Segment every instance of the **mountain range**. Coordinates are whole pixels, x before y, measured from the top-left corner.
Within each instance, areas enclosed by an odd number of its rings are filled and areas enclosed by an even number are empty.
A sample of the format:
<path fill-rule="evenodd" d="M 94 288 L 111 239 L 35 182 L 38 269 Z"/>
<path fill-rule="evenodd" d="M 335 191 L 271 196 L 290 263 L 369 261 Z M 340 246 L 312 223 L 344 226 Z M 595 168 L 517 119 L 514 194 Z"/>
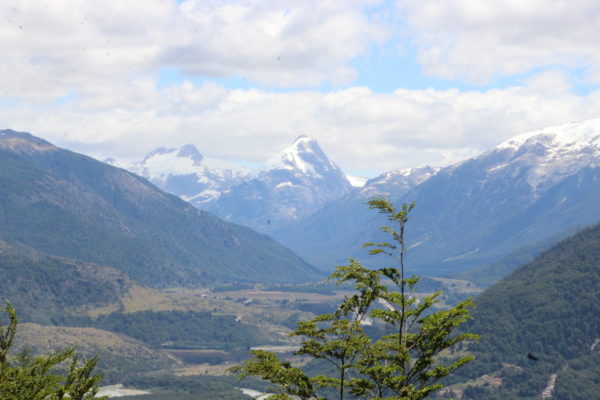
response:
<path fill-rule="evenodd" d="M 175 196 L 163 192 L 143 178 L 119 168 L 105 164 L 83 155 L 59 148 L 43 140 L 26 133 L 5 130 L 0 132 L 0 240 L 15 248 L 31 249 L 43 254 L 114 267 L 142 284 L 156 287 L 200 285 L 226 281 L 304 281 L 321 277 L 312 267 L 286 248 L 269 238 L 242 226 L 227 223 L 208 213 L 197 209 Z"/>
<path fill-rule="evenodd" d="M 363 242 L 382 239 L 379 228 L 385 222 L 363 205 L 371 197 L 384 195 L 398 203 L 415 201 L 415 206 L 406 236 L 411 244 L 409 266 L 423 274 L 448 275 L 494 263 L 524 248 L 540 248 L 540 243 L 548 244 L 600 219 L 600 207 L 595 200 L 600 191 L 598 169 L 600 162 L 600 120 L 589 120 L 550 127 L 518 135 L 479 155 L 443 168 L 422 167 L 387 172 L 366 182 L 363 187 L 352 187 L 343 172 L 327 156 L 313 139 L 301 137 L 279 155 L 264 163 L 262 167 L 244 176 L 240 173 L 207 202 L 197 205 L 229 221 L 239 223 L 268 234 L 316 266 L 328 271 L 352 257 L 365 260 L 366 251 L 357 250 Z M 171 180 L 185 178 L 172 163 Z M 195 154 L 196 159 L 202 159 L 188 147 L 177 149 L 177 154 Z M 194 193 L 172 190 L 184 198 L 194 198 Z M 206 176 L 197 174 L 195 178 L 200 182 Z"/>
<path fill-rule="evenodd" d="M 209 211 L 226 220 L 248 226 L 260 232 L 272 233 L 279 228 L 313 213 L 330 203 L 351 192 L 352 186 L 346 176 L 326 155 L 315 140 L 306 136 L 300 136 L 287 148 L 277 155 L 267 160 L 255 171 L 219 160 L 203 157 L 194 145 L 189 144 L 179 148 L 158 148 L 150 153 L 141 161 L 128 164 L 112 159 L 106 161 L 111 164 L 119 166 L 146 178 L 162 189 L 178 196 L 200 209 Z"/>
<path fill-rule="evenodd" d="M 134 173 L 147 179 L 152 183 L 166 192 L 174 194 L 189 202 L 200 209 L 206 209 L 220 197 L 221 193 L 241 182 L 244 177 L 251 173 L 250 169 L 216 159 L 203 156 L 194 145 L 188 144 L 178 148 L 170 148 L 160 147 L 146 155 L 143 160 L 131 163 L 120 162 L 112 158 L 104 161 L 109 164 L 127 169 Z"/>
<path fill-rule="evenodd" d="M 364 209 L 365 195 L 387 195 L 397 203 L 414 201 L 416 205 L 407 229 L 407 237 L 410 244 L 408 266 L 424 274 L 448 274 L 497 261 L 524 246 L 533 245 L 554 236 L 559 238 L 569 231 L 600 221 L 600 205 L 596 200 L 600 194 L 600 119 L 549 127 L 517 136 L 480 155 L 427 174 L 411 184 L 394 186 L 385 183 L 374 189 L 372 182 L 306 218 L 290 225 L 273 236 L 317 266 L 326 267 L 345 262 L 344 257 L 364 258 L 365 252 L 353 251 L 361 241 L 376 241 L 380 238 L 379 227 L 383 222 Z"/>
<path fill-rule="evenodd" d="M 442 169 L 426 167 L 387 172 L 353 189 L 341 171 L 320 151 L 312 139 L 301 137 L 281 155 L 219 193 L 213 205 L 230 196 L 239 200 L 236 218 L 242 218 L 246 203 L 259 202 L 265 192 L 273 203 L 289 210 L 296 195 L 310 203 L 289 214 L 273 214 L 270 234 L 313 259 L 329 261 L 356 254 L 357 243 L 377 239 L 382 220 L 363 204 L 372 196 L 385 195 L 397 202 L 416 201 L 406 232 L 410 243 L 407 265 L 421 273 L 449 273 L 512 257 L 518 260 L 543 253 L 515 271 L 497 264 L 477 272 L 501 269 L 507 276 L 475 299 L 477 306 L 465 330 L 483 335 L 480 342 L 466 349 L 476 355 L 476 361 L 449 382 L 467 399 L 534 399 L 547 392 L 556 399 L 594 398 L 598 391 L 599 333 L 600 224 L 551 246 L 567 234 L 600 219 L 598 165 L 600 161 L 600 119 L 557 126 L 519 135 L 478 156 Z M 236 281 L 273 283 L 318 280 L 322 275 L 288 249 L 264 235 L 220 219 L 162 191 L 140 176 L 58 147 L 24 132 L 0 130 L 0 293 L 12 299 L 25 320 L 46 324 L 79 325 L 75 329 L 24 324 L 26 340 L 35 337 L 40 349 L 45 349 L 51 334 L 54 345 L 78 343 L 77 338 L 91 339 L 90 350 L 108 360 L 110 379 L 120 379 L 125 371 L 171 365 L 174 360 L 157 350 L 170 340 L 204 347 L 219 339 L 219 346 L 252 345 L 252 340 L 263 343 L 264 325 L 283 322 L 252 308 L 252 317 L 263 318 L 269 323 L 247 324 L 216 308 L 217 300 L 191 295 L 192 302 L 206 302 L 207 309 L 187 309 L 183 297 L 172 297 L 165 307 L 166 292 L 148 288 L 186 287 Z M 183 149 L 165 150 L 152 155 L 190 159 L 201 167 L 205 159 L 189 146 Z M 329 178 L 341 182 L 341 188 L 319 197 L 310 191 Z M 262 183 L 262 190 L 237 188 Z M 271 190 L 281 184 L 291 192 Z M 130 361 L 143 351 L 143 361 Z M 118 336 L 97 328 L 121 332 Z M 251 306 L 230 302 L 241 309 Z"/>

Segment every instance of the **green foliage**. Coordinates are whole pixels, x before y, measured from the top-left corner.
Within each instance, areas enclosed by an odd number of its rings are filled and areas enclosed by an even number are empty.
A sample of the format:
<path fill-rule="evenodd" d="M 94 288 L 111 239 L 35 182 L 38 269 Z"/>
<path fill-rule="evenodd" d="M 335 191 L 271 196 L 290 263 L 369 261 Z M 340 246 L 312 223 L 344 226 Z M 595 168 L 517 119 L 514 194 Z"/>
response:
<path fill-rule="evenodd" d="M 289 362 L 282 361 L 273 353 L 261 350 L 252 351 L 254 358 L 247 361 L 241 366 L 231 368 L 232 372 L 236 373 L 240 380 L 248 376 L 257 376 L 272 383 L 277 393 L 269 398 L 276 400 L 292 400 L 294 395 L 304 400 L 314 398 L 319 399 L 316 393 L 316 388 L 311 379 L 306 375 L 302 369 L 293 367 Z"/>
<path fill-rule="evenodd" d="M 560 372 L 556 384 L 553 398 L 557 400 L 567 400 L 590 399 L 596 398 L 600 392 L 600 352 L 597 350 L 591 354 L 569 361 L 568 365 Z"/>
<path fill-rule="evenodd" d="M 75 400 L 89 400 L 94 399 L 102 376 L 92 374 L 98 360 L 94 357 L 82 363 L 79 362 L 78 356 L 74 353 L 75 349 L 71 348 L 53 353 L 47 356 L 32 357 L 26 350 L 13 357 L 9 357 L 9 351 L 16 333 L 18 321 L 15 310 L 11 304 L 7 303 L 6 307 L 1 310 L 7 313 L 10 321 L 8 326 L 4 329 L 0 324 L 0 398 L 4 400 L 59 400 L 68 398 Z M 67 362 L 66 371 L 62 374 L 56 371 L 65 366 Z"/>
<path fill-rule="evenodd" d="M 20 249 L 5 244 L 0 241 L 0 292 L 4 298 L 12 298 L 14 306 L 19 310 L 20 321 L 49 324 L 65 315 L 65 309 L 73 308 L 83 305 L 92 305 L 101 306 L 116 302 L 125 293 L 131 282 L 123 273 L 108 267 L 103 267 L 83 262 L 38 254 L 34 252 Z"/>
<path fill-rule="evenodd" d="M 113 332 L 118 332 L 139 340 L 153 347 L 162 347 L 200 349 L 225 349 L 246 348 L 264 343 L 263 333 L 257 326 L 238 322 L 234 316 L 228 315 L 219 315 L 206 311 L 202 312 L 170 310 L 172 311 L 143 311 L 132 313 L 124 313 L 116 312 L 93 319 L 89 318 L 66 318 L 61 322 L 68 325 L 93 327 Z"/>
<path fill-rule="evenodd" d="M 483 293 L 475 301 L 478 307 L 474 312 L 474 318 L 464 328 L 482 335 L 482 340 L 468 349 L 478 357 L 476 361 L 460 372 L 465 378 L 473 379 L 486 374 L 498 374 L 504 381 L 499 389 L 491 391 L 493 395 L 472 396 L 475 399 L 510 398 L 536 398 L 546 386 L 550 375 L 558 373 L 555 398 L 574 399 L 594 398 L 587 395 L 588 388 L 597 387 L 598 367 L 593 367 L 591 360 L 598 360 L 597 354 L 592 354 L 591 347 L 599 336 L 600 324 L 600 225 L 596 225 L 560 242 Z"/>
<path fill-rule="evenodd" d="M 271 399 L 321 399 L 335 395 L 335 398 L 416 400 L 426 398 L 444 385 L 439 381 L 472 360 L 471 355 L 449 359 L 442 357 L 442 353 L 467 340 L 475 340 L 478 336 L 468 333 L 454 334 L 455 330 L 468 319 L 472 303 L 469 299 L 448 310 L 433 311 L 432 307 L 438 302 L 439 291 L 418 301 L 413 292 L 420 278 L 404 276 L 404 260 L 407 248 L 404 239 L 404 231 L 413 204 L 403 206 L 399 211 L 385 198 L 370 200 L 369 207 L 386 215 L 390 223 L 399 227 L 383 226 L 382 230 L 392 237 L 392 242 L 368 243 L 364 245 L 372 247 L 370 254 L 384 254 L 397 260 L 400 268 L 388 267 L 370 270 L 351 258 L 349 265 L 338 267 L 330 278 L 339 284 L 352 283 L 356 292 L 353 296 L 346 297 L 333 313 L 320 315 L 309 321 L 300 322 L 292 335 L 303 337 L 301 348 L 296 354 L 325 362 L 330 366 L 320 370 L 325 373 L 310 375 L 304 370 L 279 359 L 275 354 L 263 351 L 253 351 L 254 358 L 231 370 L 240 378 L 254 375 L 271 382 L 276 393 Z M 379 337 L 369 336 L 363 326 L 367 320 L 386 325 L 387 333 Z"/>

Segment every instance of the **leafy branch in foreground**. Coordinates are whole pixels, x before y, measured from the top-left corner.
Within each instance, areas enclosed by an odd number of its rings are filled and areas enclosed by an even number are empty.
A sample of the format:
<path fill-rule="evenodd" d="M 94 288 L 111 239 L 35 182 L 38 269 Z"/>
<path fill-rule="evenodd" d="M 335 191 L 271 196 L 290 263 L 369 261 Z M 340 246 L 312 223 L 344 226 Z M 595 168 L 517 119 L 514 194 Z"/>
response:
<path fill-rule="evenodd" d="M 16 312 L 13 306 L 8 302 L 2 309 L 8 316 L 10 322 L 5 329 L 0 323 L 0 399 L 7 400 L 59 400 L 63 399 L 82 400 L 101 399 L 94 396 L 98 391 L 101 375 L 91 374 L 97 363 L 96 356 L 80 364 L 74 348 L 58 351 L 46 356 L 33 357 L 29 352 L 25 350 L 13 357 L 9 357 L 9 352 L 17 330 L 18 321 Z M 66 375 L 60 374 L 55 370 L 62 366 L 67 367 Z"/>
<path fill-rule="evenodd" d="M 378 399 L 417 400 L 425 398 L 443 386 L 440 380 L 472 360 L 472 356 L 449 358 L 442 357 L 442 352 L 452 349 L 456 344 L 469 340 L 477 340 L 479 336 L 469 333 L 453 334 L 456 328 L 469 319 L 472 300 L 468 299 L 449 309 L 436 311 L 432 308 L 439 302 L 440 291 L 419 299 L 415 295 L 415 288 L 419 281 L 417 276 L 405 277 L 405 227 L 414 204 L 405 204 L 398 210 L 386 198 L 377 198 L 368 202 L 370 208 L 386 215 L 391 226 L 383 226 L 382 230 L 392 237 L 392 242 L 366 243 L 372 255 L 382 254 L 395 259 L 397 266 L 370 270 L 352 258 L 349 265 L 338 267 L 330 278 L 338 283 L 353 282 L 357 293 L 345 298 L 334 313 L 317 316 L 310 321 L 300 322 L 292 335 L 302 336 L 304 340 L 298 354 L 325 361 L 333 367 L 328 375 L 309 376 L 302 370 L 266 351 L 253 351 L 253 358 L 230 370 L 240 379 L 253 374 L 272 383 L 275 393 L 269 399 L 323 399 L 334 390 L 337 399 Z M 387 334 L 377 339 L 366 334 L 363 329 L 364 324 L 373 322 L 385 325 Z"/>

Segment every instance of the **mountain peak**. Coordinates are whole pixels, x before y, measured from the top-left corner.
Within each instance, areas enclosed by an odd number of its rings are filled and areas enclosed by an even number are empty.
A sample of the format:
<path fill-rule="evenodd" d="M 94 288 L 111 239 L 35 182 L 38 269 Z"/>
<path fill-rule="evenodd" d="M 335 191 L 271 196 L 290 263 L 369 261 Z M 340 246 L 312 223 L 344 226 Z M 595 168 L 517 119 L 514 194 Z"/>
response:
<path fill-rule="evenodd" d="M 244 177 L 250 173 L 249 169 L 221 160 L 203 156 L 193 144 L 187 144 L 180 147 L 160 147 L 154 150 L 144 157 L 142 161 L 130 163 L 120 163 L 114 160 L 106 160 L 110 164 L 119 166 L 144 177 L 163 190 L 181 197 L 185 200 L 190 202 L 198 208 L 205 209 L 210 202 L 214 201 L 220 196 L 221 192 L 240 182 Z"/>
<path fill-rule="evenodd" d="M 150 162 L 153 158 L 156 158 L 162 156 L 172 158 L 186 158 L 192 160 L 193 165 L 200 165 L 204 157 L 193 144 L 187 144 L 179 148 L 175 148 L 159 147 L 147 154 L 143 160 L 142 163 Z"/>
<path fill-rule="evenodd" d="M 398 193 L 407 191 L 425 181 L 440 171 L 440 168 L 435 168 L 428 166 L 412 168 L 398 170 L 394 170 L 386 172 L 374 178 L 368 180 L 363 186 L 359 193 L 364 197 L 370 197 L 383 194 L 389 196 L 394 192 Z"/>
<path fill-rule="evenodd" d="M 552 126 L 524 133 L 511 138 L 495 148 L 498 149 L 516 149 L 531 142 L 542 142 L 553 147 L 575 147 L 578 149 L 592 145 L 600 146 L 600 119 L 591 119 L 586 121 L 574 122 Z"/>
<path fill-rule="evenodd" d="M 297 143 L 302 141 L 306 142 L 315 141 L 315 139 L 310 137 L 306 135 L 299 135 L 294 141 L 294 143 Z"/>
<path fill-rule="evenodd" d="M 258 172 L 258 174 L 265 171 L 276 170 L 293 170 L 308 175 L 317 177 L 321 175 L 321 171 L 329 171 L 338 169 L 336 165 L 331 161 L 323 151 L 315 139 L 304 135 L 301 135 L 294 141 L 292 145 L 283 150 L 279 155 L 271 158 L 265 162 Z"/>
<path fill-rule="evenodd" d="M 317 148 L 321 150 L 319 145 L 316 139 L 313 138 L 306 135 L 300 135 L 293 141 L 292 145 L 287 148 L 284 152 L 288 152 L 295 148 L 304 149 Z"/>
<path fill-rule="evenodd" d="M 272 232 L 284 225 L 316 211 L 325 205 L 349 193 L 352 188 L 346 176 L 328 157 L 319 146 L 316 140 L 307 136 L 300 136 L 278 155 L 267 160 L 259 169 L 255 171 L 241 184 L 224 193 L 209 211 L 228 220 L 247 225 L 262 232 Z"/>
<path fill-rule="evenodd" d="M 600 166 L 600 119 L 593 119 L 584 121 L 552 126 L 518 135 L 502 143 L 491 150 L 473 159 L 486 164 L 487 173 L 493 175 L 515 174 L 520 170 L 531 188 L 537 192 L 542 191 L 585 168 L 592 168 Z"/>
<path fill-rule="evenodd" d="M 203 157 L 202 155 L 193 144 L 186 144 L 180 148 L 177 154 L 178 157 L 186 157 L 192 159 L 195 163 L 199 163 L 202 161 Z"/>
<path fill-rule="evenodd" d="M 4 130 L 0 130 L 0 148 L 8 149 L 20 153 L 31 153 L 54 150 L 57 150 L 57 147 L 42 139 L 25 132 L 20 132 L 9 129 Z"/>
<path fill-rule="evenodd" d="M 158 147 L 146 155 L 142 162 L 143 163 L 144 163 L 150 159 L 158 155 L 162 155 L 170 153 L 175 151 L 176 149 L 174 148 Z"/>

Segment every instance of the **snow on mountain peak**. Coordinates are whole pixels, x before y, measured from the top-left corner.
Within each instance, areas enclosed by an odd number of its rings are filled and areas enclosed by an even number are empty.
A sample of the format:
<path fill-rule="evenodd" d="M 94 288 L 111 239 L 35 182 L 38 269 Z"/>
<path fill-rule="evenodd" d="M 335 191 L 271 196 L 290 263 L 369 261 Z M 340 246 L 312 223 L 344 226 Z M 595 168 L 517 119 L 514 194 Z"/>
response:
<path fill-rule="evenodd" d="M 600 146 L 600 119 L 593 119 L 581 122 L 573 122 L 565 124 L 552 126 L 524 133 L 516 136 L 504 142 L 495 148 L 500 149 L 510 148 L 516 149 L 533 141 L 542 142 L 554 148 L 567 148 L 571 147 L 582 148 L 587 147 L 591 145 Z"/>
<path fill-rule="evenodd" d="M 395 190 L 407 190 L 425 181 L 440 171 L 441 169 L 428 166 L 422 166 L 424 167 L 411 168 L 400 170 L 395 170 L 386 172 L 374 178 L 368 180 L 360 192 L 361 196 L 371 197 L 377 195 L 388 195 L 391 188 Z"/>
<path fill-rule="evenodd" d="M 178 149 L 173 148 L 159 147 L 147 154 L 142 162 L 143 163 L 144 163 L 149 159 L 153 158 L 153 157 L 171 153 L 177 150 Z"/>
<path fill-rule="evenodd" d="M 152 181 L 157 180 L 163 180 L 170 175 L 194 174 L 198 169 L 199 165 L 194 159 L 186 156 L 180 156 L 181 149 L 173 148 L 168 148 L 161 147 L 148 154 L 141 163 L 137 164 L 134 168 L 138 170 L 140 174 L 146 177 Z"/>
<path fill-rule="evenodd" d="M 502 143 L 490 151 L 476 158 L 482 160 L 487 159 L 491 161 L 487 166 L 488 173 L 494 175 L 508 173 L 516 177 L 517 171 L 524 171 L 527 183 L 536 191 L 543 190 L 576 173 L 584 167 L 600 167 L 600 118 L 584 121 L 552 126 L 518 135 Z M 503 154 L 500 158 L 495 154 Z"/>
<path fill-rule="evenodd" d="M 370 178 L 359 176 L 357 176 L 346 174 L 346 177 L 352 186 L 352 187 L 359 188 L 363 188 L 366 183 L 369 179 Z"/>
<path fill-rule="evenodd" d="M 299 142 L 316 142 L 316 140 L 306 135 L 300 135 L 294 140 L 294 144 L 295 144 Z"/>
<path fill-rule="evenodd" d="M 209 210 L 222 218 L 249 226 L 262 232 L 273 232 L 291 222 L 315 212 L 330 203 L 351 192 L 352 187 L 346 176 L 327 156 L 314 139 L 306 136 L 300 136 L 277 156 L 271 158 L 239 185 L 224 193 Z"/>
<path fill-rule="evenodd" d="M 320 177 L 322 171 L 329 171 L 338 169 L 336 165 L 330 160 L 322 150 L 315 139 L 301 134 L 293 143 L 293 144 L 284 150 L 278 155 L 267 160 L 256 173 L 257 176 L 266 171 L 281 169 L 298 171 L 316 177 Z"/>
<path fill-rule="evenodd" d="M 105 160 L 113 165 L 127 169 L 147 179 L 164 190 L 184 198 L 200 208 L 206 208 L 208 204 L 214 201 L 220 196 L 221 192 L 236 184 L 249 175 L 251 171 L 247 168 L 224 161 L 203 156 L 194 145 L 188 144 L 178 148 L 172 148 L 160 147 L 152 151 L 141 161 L 125 163 L 113 160 Z"/>
<path fill-rule="evenodd" d="M 195 146 L 190 143 L 179 148 L 169 148 L 161 147 L 149 153 L 141 163 L 136 163 L 131 169 L 140 174 L 150 179 L 165 179 L 170 175 L 178 175 L 195 174 L 199 176 L 199 179 L 208 172 L 214 175 L 224 175 L 243 176 L 247 175 L 250 171 L 249 169 L 223 161 L 202 156 Z"/>
<path fill-rule="evenodd" d="M 186 157 L 192 159 L 195 163 L 199 164 L 202 161 L 203 157 L 202 155 L 193 144 L 189 144 L 182 146 L 179 150 L 176 157 Z"/>

